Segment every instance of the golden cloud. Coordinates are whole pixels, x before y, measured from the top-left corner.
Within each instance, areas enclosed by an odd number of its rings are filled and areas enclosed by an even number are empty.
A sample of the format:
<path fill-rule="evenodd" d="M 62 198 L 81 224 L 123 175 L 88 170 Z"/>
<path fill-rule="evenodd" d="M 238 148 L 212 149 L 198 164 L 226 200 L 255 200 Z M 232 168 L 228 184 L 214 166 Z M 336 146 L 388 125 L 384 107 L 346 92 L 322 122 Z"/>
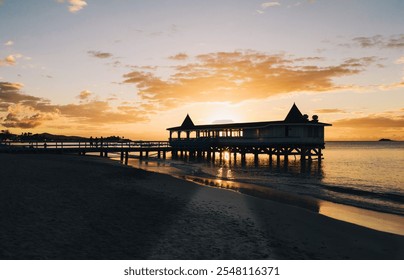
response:
<path fill-rule="evenodd" d="M 333 108 L 329 108 L 331 109 L 318 109 L 313 112 L 321 114 L 336 113 L 346 113 L 346 111 L 341 109 Z"/>
<path fill-rule="evenodd" d="M 347 118 L 338 120 L 333 122 L 334 127 L 358 127 L 362 128 L 366 127 L 375 128 L 384 128 L 399 127 L 404 128 L 404 114 L 397 116 L 389 116 L 391 117 L 376 115 L 370 115 L 365 117 L 355 118 Z"/>
<path fill-rule="evenodd" d="M 2 125 L 8 128 L 24 128 L 22 129 L 34 128 L 38 126 L 43 122 L 47 120 L 52 120 L 54 117 L 52 113 L 48 113 L 40 112 L 29 106 L 18 104 L 14 104 L 8 107 L 8 114 L 3 118 Z"/>
<path fill-rule="evenodd" d="M 58 3 L 61 3 L 68 2 L 69 4 L 68 8 L 70 12 L 75 13 L 82 9 L 87 5 L 86 1 L 82 0 L 57 0 Z"/>
<path fill-rule="evenodd" d="M 0 115 L 1 125 L 5 127 L 32 128 L 39 126 L 45 122 L 64 118 L 78 124 L 91 124 L 100 126 L 113 123 L 133 123 L 147 121 L 147 115 L 143 109 L 138 106 L 129 107 L 121 108 L 112 108 L 107 101 L 92 100 L 88 102 L 88 97 L 91 93 L 87 91 L 82 91 L 79 97 L 83 97 L 82 101 L 86 101 L 79 104 L 55 105 L 46 99 L 28 95 L 21 93 L 22 85 L 17 83 L 0 82 Z"/>
<path fill-rule="evenodd" d="M 188 55 L 184 53 L 179 53 L 173 56 L 170 56 L 169 59 L 176 60 L 186 60 L 188 57 Z"/>
<path fill-rule="evenodd" d="M 0 66 L 4 66 L 7 65 L 5 66 L 9 65 L 7 66 L 15 65 L 16 61 L 16 59 L 14 55 L 8 55 L 8 56 L 1 60 L 0 58 Z"/>
<path fill-rule="evenodd" d="M 366 116 L 354 118 L 345 118 L 333 121 L 333 129 L 327 133 L 333 140 L 377 140 L 383 138 L 388 138 L 396 140 L 404 140 L 404 109 L 399 109 L 395 111 L 388 111 L 376 114 L 371 114 Z"/>
<path fill-rule="evenodd" d="M 323 92 L 349 88 L 349 85 L 339 85 L 334 82 L 335 78 L 357 74 L 365 70 L 367 66 L 376 61 L 375 57 L 352 58 L 344 61 L 340 65 L 326 66 L 311 65 L 312 61 L 322 59 L 309 57 L 291 58 L 283 54 L 270 55 L 265 53 L 250 51 L 237 51 L 233 52 L 222 52 L 203 54 L 195 57 L 192 63 L 177 65 L 171 75 L 166 79 L 159 78 L 153 71 L 146 71 L 136 70 L 124 75 L 124 83 L 134 83 L 138 90 L 138 94 L 143 100 L 167 107 L 172 104 L 176 106 L 186 103 L 215 101 L 220 102 L 239 102 L 254 99 L 262 99 L 277 95 L 295 92 Z"/>

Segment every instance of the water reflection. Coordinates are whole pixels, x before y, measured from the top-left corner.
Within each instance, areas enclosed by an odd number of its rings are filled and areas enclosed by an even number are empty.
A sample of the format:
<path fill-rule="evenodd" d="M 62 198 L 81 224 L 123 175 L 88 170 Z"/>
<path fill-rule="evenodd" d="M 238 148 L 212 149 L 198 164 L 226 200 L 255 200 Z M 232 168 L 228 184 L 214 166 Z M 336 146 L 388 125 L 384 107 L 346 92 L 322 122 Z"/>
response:
<path fill-rule="evenodd" d="M 318 213 L 320 208 L 319 203 L 317 199 L 285 192 L 262 186 L 239 182 L 221 179 L 212 179 L 193 176 L 181 176 L 185 179 L 203 185 L 226 189 L 235 191 L 257 197 L 271 200 L 292 205 L 301 207 L 317 213 Z"/>
<path fill-rule="evenodd" d="M 217 173 L 216 177 L 218 178 L 229 179 L 234 179 L 233 173 L 231 169 L 226 167 L 221 167 L 217 169 Z"/>
<path fill-rule="evenodd" d="M 315 178 L 320 181 L 325 176 L 322 162 L 320 165 L 317 161 L 301 161 L 295 158 L 292 160 L 287 161 L 281 160 L 278 162 L 275 157 L 271 160 L 268 155 L 261 155 L 257 158 L 250 154 L 246 155 L 245 160 L 242 159 L 240 154 L 235 155 L 225 151 L 222 156 L 223 157 L 217 156 L 211 161 L 197 161 L 204 164 L 212 168 L 218 168 L 217 175 L 218 178 L 235 178 L 236 176 L 237 170 L 241 170 L 254 171 L 259 170 L 280 175 L 291 175 Z M 224 171 L 228 172 L 225 175 Z M 235 172 L 231 172 L 232 169 Z"/>

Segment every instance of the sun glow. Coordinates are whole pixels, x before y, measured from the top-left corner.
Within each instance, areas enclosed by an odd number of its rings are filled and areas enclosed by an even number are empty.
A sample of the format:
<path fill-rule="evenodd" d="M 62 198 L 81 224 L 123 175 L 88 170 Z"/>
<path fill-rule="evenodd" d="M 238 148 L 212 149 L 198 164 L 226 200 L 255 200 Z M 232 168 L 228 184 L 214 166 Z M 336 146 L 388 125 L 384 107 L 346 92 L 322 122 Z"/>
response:
<path fill-rule="evenodd" d="M 224 104 L 217 110 L 212 110 L 212 113 L 210 114 L 208 120 L 207 118 L 208 123 L 217 124 L 221 124 L 239 122 L 240 120 L 240 114 L 239 110 L 236 109 L 238 108 L 232 108 L 228 105 Z"/>

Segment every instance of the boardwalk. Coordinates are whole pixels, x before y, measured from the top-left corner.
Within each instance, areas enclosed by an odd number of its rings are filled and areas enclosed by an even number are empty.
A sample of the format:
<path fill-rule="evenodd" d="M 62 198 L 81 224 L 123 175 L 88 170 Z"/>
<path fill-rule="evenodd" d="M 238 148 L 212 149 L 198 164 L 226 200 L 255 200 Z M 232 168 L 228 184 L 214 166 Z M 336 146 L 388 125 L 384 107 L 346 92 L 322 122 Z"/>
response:
<path fill-rule="evenodd" d="M 138 153 L 139 157 L 148 157 L 151 152 L 157 153 L 157 158 L 166 158 L 166 153 L 172 151 L 168 141 L 127 141 L 113 142 L 107 141 L 109 142 L 8 142 L 0 144 L 0 152 L 21 153 L 71 153 L 84 155 L 88 153 L 98 153 L 102 156 L 108 157 L 108 153 L 120 153 L 121 157 L 121 160 L 127 164 L 129 153 Z"/>

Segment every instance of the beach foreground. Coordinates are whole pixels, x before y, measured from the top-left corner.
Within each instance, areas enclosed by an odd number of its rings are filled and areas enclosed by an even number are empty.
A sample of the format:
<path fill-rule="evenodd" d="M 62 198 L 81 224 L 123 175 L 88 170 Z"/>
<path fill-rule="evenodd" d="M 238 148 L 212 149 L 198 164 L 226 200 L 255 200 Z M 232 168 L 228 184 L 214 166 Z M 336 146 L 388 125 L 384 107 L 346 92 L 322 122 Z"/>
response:
<path fill-rule="evenodd" d="M 380 232 L 336 220 L 299 208 L 230 191 L 202 186 L 166 175 L 149 172 L 121 165 L 117 162 L 97 157 L 65 155 L 46 155 L 0 154 L 1 169 L 0 200 L 0 259 L 404 259 L 404 236 Z"/>

